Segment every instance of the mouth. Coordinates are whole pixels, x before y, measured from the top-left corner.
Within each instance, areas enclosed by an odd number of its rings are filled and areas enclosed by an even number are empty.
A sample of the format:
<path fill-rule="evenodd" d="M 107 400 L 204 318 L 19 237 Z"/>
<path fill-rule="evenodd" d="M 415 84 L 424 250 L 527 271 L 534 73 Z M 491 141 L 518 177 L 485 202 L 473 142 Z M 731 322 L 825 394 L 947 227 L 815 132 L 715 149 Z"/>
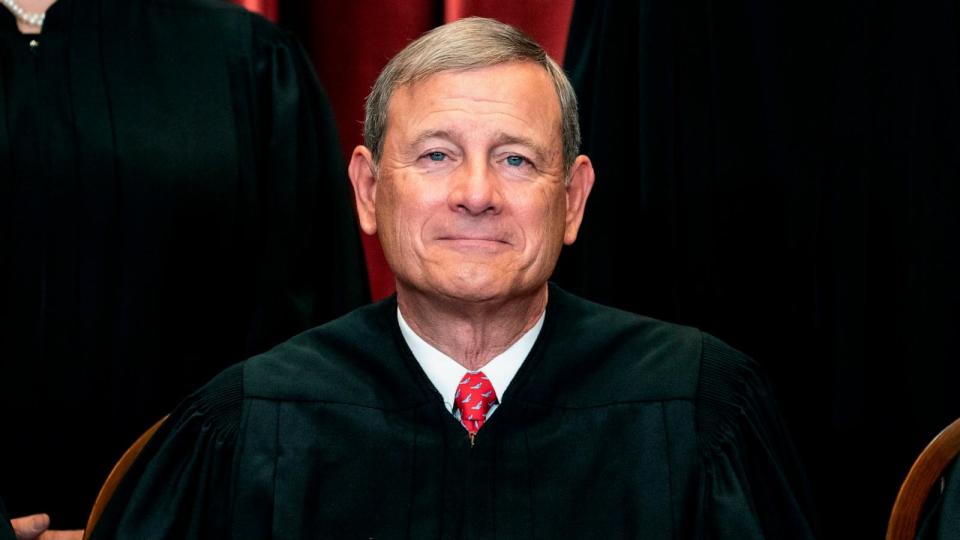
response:
<path fill-rule="evenodd" d="M 499 237 L 460 235 L 438 237 L 438 240 L 441 244 L 455 249 L 492 251 L 504 249 L 509 247 L 511 244 L 504 239 Z"/>

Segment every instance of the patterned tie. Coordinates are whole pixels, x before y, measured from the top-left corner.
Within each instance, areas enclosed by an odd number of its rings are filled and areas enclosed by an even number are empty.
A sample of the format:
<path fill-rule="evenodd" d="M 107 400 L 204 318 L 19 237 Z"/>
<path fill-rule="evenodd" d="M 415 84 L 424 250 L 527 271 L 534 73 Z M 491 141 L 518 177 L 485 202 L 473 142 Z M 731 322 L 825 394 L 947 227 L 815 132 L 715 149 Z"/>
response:
<path fill-rule="evenodd" d="M 478 371 L 472 373 L 468 372 L 463 378 L 459 384 L 454 397 L 455 407 L 460 413 L 460 421 L 468 432 L 472 443 L 474 437 L 485 422 L 487 413 L 492 405 L 498 403 L 498 399 L 491 383 L 483 373 Z"/>

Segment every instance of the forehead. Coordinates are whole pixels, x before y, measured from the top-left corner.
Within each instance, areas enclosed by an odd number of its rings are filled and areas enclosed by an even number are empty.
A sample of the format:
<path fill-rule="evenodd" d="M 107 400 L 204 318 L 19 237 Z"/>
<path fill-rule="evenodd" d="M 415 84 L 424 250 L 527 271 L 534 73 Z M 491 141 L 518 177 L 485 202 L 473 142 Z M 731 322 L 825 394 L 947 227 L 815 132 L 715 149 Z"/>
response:
<path fill-rule="evenodd" d="M 388 102 L 388 118 L 387 135 L 414 135 L 419 131 L 441 129 L 449 131 L 495 128 L 502 132 L 507 132 L 559 143 L 560 131 L 560 110 L 559 99 L 549 74 L 543 67 L 531 62 L 513 62 L 474 69 L 443 71 L 397 89 Z"/>

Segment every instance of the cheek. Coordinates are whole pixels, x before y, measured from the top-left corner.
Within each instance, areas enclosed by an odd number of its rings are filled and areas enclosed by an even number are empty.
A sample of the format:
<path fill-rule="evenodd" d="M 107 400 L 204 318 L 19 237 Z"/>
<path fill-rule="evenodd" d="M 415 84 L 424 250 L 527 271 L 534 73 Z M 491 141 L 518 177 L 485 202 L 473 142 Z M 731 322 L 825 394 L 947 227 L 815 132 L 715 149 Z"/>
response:
<path fill-rule="evenodd" d="M 538 193 L 537 197 L 528 200 L 522 211 L 522 220 L 526 245 L 524 249 L 536 260 L 554 257 L 554 253 L 562 244 L 565 227 L 565 199 L 554 194 Z"/>
<path fill-rule="evenodd" d="M 429 202 L 422 194 L 408 189 L 404 190 L 398 189 L 396 185 L 392 185 L 384 191 L 378 201 L 377 213 L 379 226 L 384 230 L 389 241 L 401 245 L 419 244 L 419 235 L 430 215 Z"/>
<path fill-rule="evenodd" d="M 540 225 L 539 229 L 545 237 L 543 241 L 552 243 L 558 235 L 561 235 L 565 228 L 566 208 L 566 202 L 565 197 L 550 193 L 542 203 L 540 212 L 538 216 Z"/>
<path fill-rule="evenodd" d="M 400 227 L 403 223 L 402 216 L 404 212 L 401 203 L 402 199 L 397 192 L 393 182 L 381 184 L 377 199 L 376 214 L 380 239 L 385 250 L 392 246 L 396 245 L 400 231 Z"/>

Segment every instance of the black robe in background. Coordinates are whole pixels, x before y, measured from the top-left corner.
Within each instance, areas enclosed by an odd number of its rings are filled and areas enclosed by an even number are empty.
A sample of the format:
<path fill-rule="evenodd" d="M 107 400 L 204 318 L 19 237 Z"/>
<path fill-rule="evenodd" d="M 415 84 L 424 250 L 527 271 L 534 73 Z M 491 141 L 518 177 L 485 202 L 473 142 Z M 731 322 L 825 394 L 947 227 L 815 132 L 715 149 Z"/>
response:
<path fill-rule="evenodd" d="M 189 393 L 222 369 L 363 303 L 367 299 L 364 270 L 348 185 L 329 107 L 301 47 L 264 19 L 224 2 L 195 0 L 59 0 L 48 10 L 42 36 L 21 36 L 9 11 L 0 8 L 0 387 L 0 418 L 5 434 L 0 466 L 0 492 L 12 516 L 47 511 L 58 528 L 81 527 L 111 466 L 135 437 Z"/>
<path fill-rule="evenodd" d="M 579 98 L 584 153 L 591 157 L 597 178 L 576 244 L 563 251 L 554 279 L 569 291 L 621 308 L 705 329 L 758 360 L 768 374 L 811 480 L 827 539 L 882 538 L 897 491 L 916 456 L 939 430 L 960 416 L 960 366 L 955 349 L 960 322 L 960 98 L 960 19 L 957 1 L 730 1 L 597 0 L 575 2 L 564 64 Z"/>
<path fill-rule="evenodd" d="M 934 484 L 928 496 L 926 514 L 921 521 L 918 531 L 917 538 L 924 540 L 952 540 L 960 538 L 960 477 L 956 461 L 946 469 L 942 481 Z"/>
<path fill-rule="evenodd" d="M 152 439 L 119 488 L 93 534 L 95 539 L 340 538 L 725 538 L 738 540 L 812 538 L 804 480 L 765 380 L 750 360 L 707 334 L 593 304 L 551 286 L 544 328 L 495 412 L 471 443 L 409 351 L 397 326 L 395 297 L 304 333 L 269 352 L 226 370 L 184 403 Z"/>
<path fill-rule="evenodd" d="M 15 535 L 12 529 L 2 500 L 0 500 L 0 540 L 16 540 Z"/>

